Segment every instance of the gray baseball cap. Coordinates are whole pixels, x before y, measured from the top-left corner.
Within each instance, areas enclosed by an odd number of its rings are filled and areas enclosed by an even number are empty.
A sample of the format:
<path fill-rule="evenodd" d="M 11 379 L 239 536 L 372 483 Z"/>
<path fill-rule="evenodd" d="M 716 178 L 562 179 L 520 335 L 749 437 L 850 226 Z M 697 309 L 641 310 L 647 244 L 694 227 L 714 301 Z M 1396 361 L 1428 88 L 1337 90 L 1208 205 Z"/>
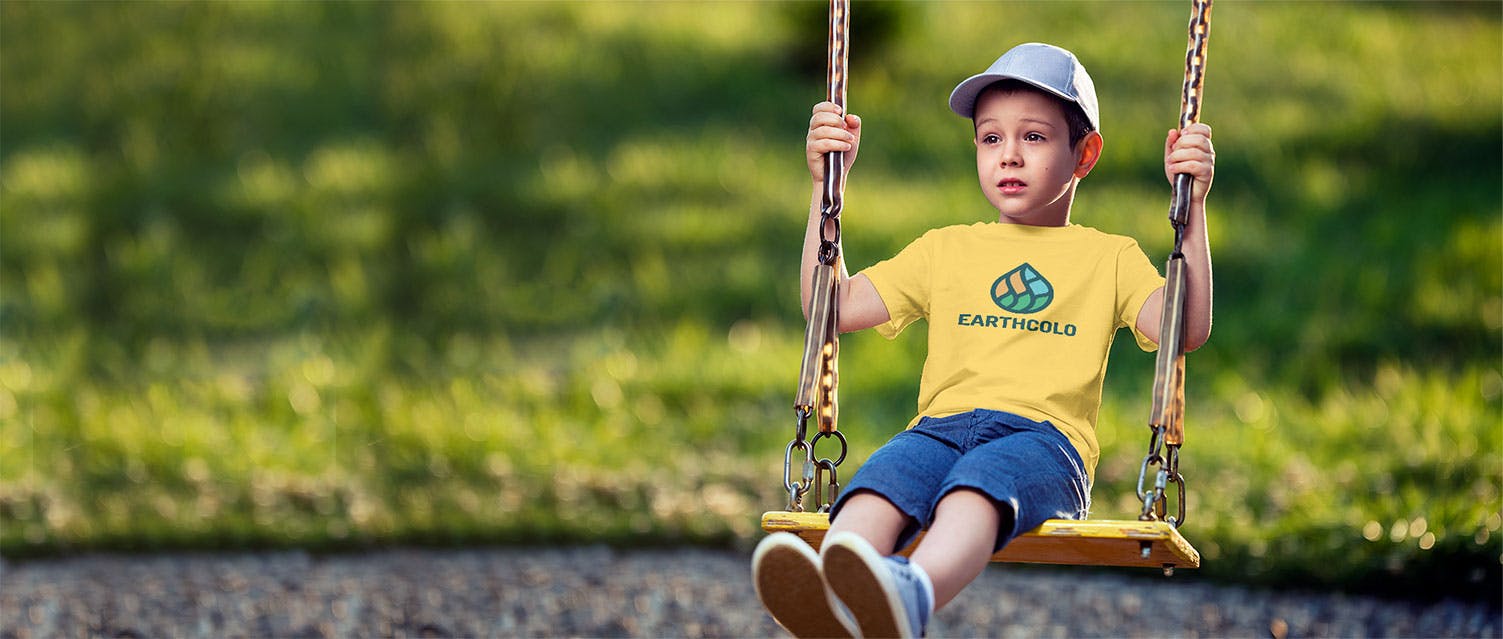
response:
<path fill-rule="evenodd" d="M 995 82 L 1008 79 L 1019 80 L 1076 105 L 1082 109 L 1093 128 L 1100 130 L 1098 102 L 1092 79 L 1073 53 L 1060 47 L 1041 43 L 1027 43 L 1016 46 L 997 59 L 985 72 L 972 76 L 959 84 L 953 91 L 949 99 L 950 108 L 962 117 L 973 118 L 976 99 L 985 88 Z"/>

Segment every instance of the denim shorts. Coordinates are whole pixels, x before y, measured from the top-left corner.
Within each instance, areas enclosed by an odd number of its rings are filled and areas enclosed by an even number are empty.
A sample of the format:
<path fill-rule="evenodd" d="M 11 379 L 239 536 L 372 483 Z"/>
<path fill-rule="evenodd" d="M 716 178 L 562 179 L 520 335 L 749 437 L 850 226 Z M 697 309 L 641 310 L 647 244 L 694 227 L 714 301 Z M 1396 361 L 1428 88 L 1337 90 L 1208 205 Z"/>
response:
<path fill-rule="evenodd" d="M 960 487 L 978 490 L 996 503 L 1004 518 L 993 551 L 1051 518 L 1084 519 L 1089 511 L 1089 482 L 1080 457 L 1068 439 L 1049 422 L 1039 422 L 1002 411 L 981 409 L 941 418 L 922 418 L 917 425 L 894 436 L 860 467 L 832 508 L 832 519 L 837 516 L 848 498 L 866 490 L 885 498 L 911 519 L 899 537 L 898 549 L 905 547 L 924 529 L 930 527 L 939 499 Z M 1007 523 L 1010 508 L 1013 525 Z"/>

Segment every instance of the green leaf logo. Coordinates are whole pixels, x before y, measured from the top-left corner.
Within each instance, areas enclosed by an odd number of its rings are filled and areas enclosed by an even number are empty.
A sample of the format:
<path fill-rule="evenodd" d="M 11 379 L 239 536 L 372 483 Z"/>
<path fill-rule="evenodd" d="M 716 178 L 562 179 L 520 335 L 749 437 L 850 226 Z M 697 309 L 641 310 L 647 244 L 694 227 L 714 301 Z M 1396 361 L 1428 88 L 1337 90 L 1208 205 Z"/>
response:
<path fill-rule="evenodd" d="M 1052 285 L 1028 263 L 1024 263 L 1014 269 L 1004 274 L 995 281 L 991 290 L 992 300 L 1003 310 L 1020 314 L 1030 314 L 1046 308 L 1054 299 L 1054 291 Z"/>

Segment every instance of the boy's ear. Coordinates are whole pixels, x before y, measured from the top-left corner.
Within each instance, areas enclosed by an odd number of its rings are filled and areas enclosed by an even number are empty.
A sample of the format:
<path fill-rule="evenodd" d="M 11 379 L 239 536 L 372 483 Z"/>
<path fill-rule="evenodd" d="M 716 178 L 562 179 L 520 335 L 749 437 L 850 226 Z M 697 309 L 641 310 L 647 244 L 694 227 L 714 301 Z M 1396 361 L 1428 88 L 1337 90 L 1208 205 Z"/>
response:
<path fill-rule="evenodd" d="M 1074 172 L 1075 178 L 1083 178 L 1087 176 L 1101 157 L 1104 141 L 1099 132 L 1091 131 L 1079 143 L 1079 147 L 1077 151 L 1077 162 Z"/>

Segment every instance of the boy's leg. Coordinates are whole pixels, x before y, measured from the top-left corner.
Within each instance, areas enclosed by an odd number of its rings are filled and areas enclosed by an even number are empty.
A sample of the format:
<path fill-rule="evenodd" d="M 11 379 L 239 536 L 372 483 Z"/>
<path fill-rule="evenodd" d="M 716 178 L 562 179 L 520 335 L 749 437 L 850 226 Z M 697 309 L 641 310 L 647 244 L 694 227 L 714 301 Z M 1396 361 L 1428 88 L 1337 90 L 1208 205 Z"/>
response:
<path fill-rule="evenodd" d="M 828 587 L 848 606 L 864 637 L 921 637 L 932 613 L 954 598 L 989 562 L 997 537 L 998 525 L 1012 525 L 989 497 L 972 489 L 962 488 L 949 492 L 938 504 L 933 525 L 915 550 L 911 561 L 882 553 L 891 551 L 893 545 L 884 539 L 882 547 L 869 544 L 857 525 L 849 525 L 850 531 L 832 528 L 821 553 L 821 569 Z M 885 513 L 880 504 L 871 504 L 873 521 L 881 523 Z M 871 496 L 891 508 L 885 500 Z M 899 525 L 905 522 L 900 513 Z"/>
<path fill-rule="evenodd" d="M 933 585 L 935 610 L 947 604 L 989 564 L 1001 525 L 1011 526 L 1011 513 L 1002 514 L 1000 507 L 984 494 L 970 488 L 959 488 L 945 495 L 937 505 L 934 522 L 911 556 L 911 561 L 921 567 L 929 577 Z"/>
<path fill-rule="evenodd" d="M 922 569 L 897 554 L 885 556 L 858 534 L 850 532 L 839 532 L 826 536 L 821 553 L 821 570 L 827 586 L 848 608 L 864 637 L 888 637 L 911 638 L 922 637 L 933 610 L 933 589 Z"/>
<path fill-rule="evenodd" d="M 858 492 L 848 496 L 826 535 L 820 558 L 822 575 L 829 590 L 846 605 L 863 637 L 917 637 L 922 635 L 933 608 L 931 590 L 904 559 L 883 557 L 895 552 L 903 532 L 914 521 L 886 498 L 871 492 Z"/>
<path fill-rule="evenodd" d="M 887 555 L 897 551 L 896 545 L 903 530 L 911 523 L 911 519 L 887 499 L 873 492 L 861 491 L 850 495 L 842 506 L 838 516 L 832 522 L 827 534 L 827 538 L 843 532 L 852 532 L 866 539 L 872 546 Z"/>
<path fill-rule="evenodd" d="M 921 569 L 904 558 L 890 555 L 908 543 L 929 521 L 940 488 L 962 451 L 973 417 L 968 413 L 938 419 L 926 418 L 913 428 L 896 435 L 864 463 L 835 505 L 832 524 L 821 549 L 821 568 L 827 585 L 851 611 L 864 637 L 921 637 L 932 610 L 933 591 Z"/>
<path fill-rule="evenodd" d="M 997 436 L 972 448 L 953 466 L 941 490 L 928 531 L 912 555 L 912 560 L 932 578 L 938 607 L 949 602 L 986 567 L 992 555 L 1014 537 L 1051 518 L 1083 518 L 1089 507 L 1089 484 L 1083 466 L 1069 441 L 1052 426 L 1000 413 L 998 422 L 980 433 L 983 437 Z"/>
<path fill-rule="evenodd" d="M 829 637 L 855 637 L 854 623 L 842 606 L 827 591 L 820 574 L 819 557 L 804 541 L 789 533 L 772 533 L 758 545 L 752 560 L 753 583 L 759 599 L 775 620 L 797 638 Z"/>

